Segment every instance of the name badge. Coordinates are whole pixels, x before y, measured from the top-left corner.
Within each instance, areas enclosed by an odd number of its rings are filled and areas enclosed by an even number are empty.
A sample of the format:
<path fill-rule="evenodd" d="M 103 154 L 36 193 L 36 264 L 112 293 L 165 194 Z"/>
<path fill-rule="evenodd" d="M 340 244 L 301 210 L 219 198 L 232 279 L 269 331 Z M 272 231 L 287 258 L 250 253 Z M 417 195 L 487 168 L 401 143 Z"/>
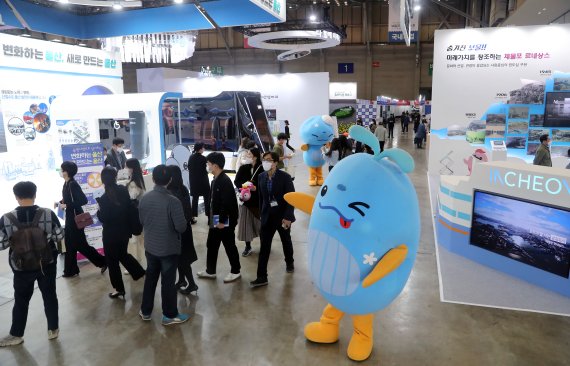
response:
<path fill-rule="evenodd" d="M 272 207 L 276 207 L 278 206 L 278 202 L 274 200 L 270 202 L 270 206 Z"/>

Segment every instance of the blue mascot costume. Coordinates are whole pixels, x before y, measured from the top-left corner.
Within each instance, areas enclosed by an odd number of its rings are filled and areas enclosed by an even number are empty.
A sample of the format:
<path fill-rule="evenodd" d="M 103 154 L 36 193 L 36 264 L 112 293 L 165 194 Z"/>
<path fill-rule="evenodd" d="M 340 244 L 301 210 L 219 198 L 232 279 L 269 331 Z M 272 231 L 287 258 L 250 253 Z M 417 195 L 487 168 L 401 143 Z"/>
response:
<path fill-rule="evenodd" d="M 402 291 L 409 277 L 416 257 L 420 233 L 419 208 L 415 188 L 406 174 L 414 170 L 414 161 L 408 153 L 399 149 L 389 149 L 380 153 L 379 142 L 372 133 L 359 126 L 352 126 L 348 132 L 353 138 L 371 147 L 375 154 L 354 154 L 340 161 L 328 176 L 316 197 L 297 192 L 288 194 L 284 197 L 290 204 L 311 215 L 308 239 L 309 267 L 314 284 L 329 304 L 324 309 L 320 321 L 306 324 L 305 335 L 308 340 L 319 343 L 335 343 L 339 337 L 339 324 L 345 313 L 352 317 L 354 331 L 347 352 L 349 359 L 360 361 L 367 359 L 371 354 L 373 346 L 373 313 L 387 307 Z"/>
<path fill-rule="evenodd" d="M 322 146 L 332 141 L 334 136 L 333 121 L 330 116 L 324 115 L 322 116 L 315 116 L 308 119 L 301 125 L 300 132 L 300 136 L 304 143 L 301 147 L 305 164 L 309 167 L 309 185 L 313 186 L 322 185 L 324 181 L 322 171 L 322 167 L 325 163 L 321 150 Z"/>

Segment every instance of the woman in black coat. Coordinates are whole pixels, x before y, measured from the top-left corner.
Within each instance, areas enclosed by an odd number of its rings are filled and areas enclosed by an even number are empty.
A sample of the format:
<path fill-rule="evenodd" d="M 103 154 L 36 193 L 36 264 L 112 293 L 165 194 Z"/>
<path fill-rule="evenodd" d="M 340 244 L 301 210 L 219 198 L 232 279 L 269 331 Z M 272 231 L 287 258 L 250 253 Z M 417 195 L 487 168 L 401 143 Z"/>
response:
<path fill-rule="evenodd" d="M 79 268 L 77 264 L 77 251 L 84 256 L 96 266 L 101 268 L 101 273 L 105 272 L 107 268 L 105 257 L 87 243 L 84 229 L 78 229 L 75 220 L 75 215 L 83 213 L 82 206 L 86 205 L 88 201 L 79 184 L 74 180 L 74 176 L 77 174 L 78 168 L 74 162 L 66 161 L 61 164 L 61 174 L 65 181 L 62 192 L 61 208 L 65 210 L 65 241 L 66 247 L 63 278 L 76 277 L 79 273 Z"/>
<path fill-rule="evenodd" d="M 128 243 L 131 236 L 131 229 L 129 217 L 129 209 L 131 202 L 127 187 L 117 185 L 116 179 L 117 175 L 116 169 L 112 167 L 105 167 L 101 173 L 101 180 L 105 187 L 105 193 L 96 201 L 100 204 L 97 216 L 103 227 L 103 244 L 109 269 L 110 282 L 116 291 L 109 293 L 109 298 L 118 298 L 120 295 L 124 300 L 125 290 L 119 263 L 121 263 L 131 275 L 135 281 L 139 279 L 145 275 L 145 271 L 138 261 L 130 254 L 127 251 Z"/>
<path fill-rule="evenodd" d="M 182 234 L 181 241 L 181 251 L 178 266 L 179 279 L 176 286 L 182 294 L 187 295 L 198 290 L 198 287 L 194 280 L 191 267 L 191 264 L 197 260 L 197 256 L 194 245 L 191 225 L 188 225 L 186 231 Z M 171 181 L 167 187 L 171 194 L 178 198 L 182 204 L 185 217 L 189 223 L 192 218 L 192 207 L 190 201 L 190 196 L 188 190 L 184 185 L 180 168 L 177 166 L 169 166 L 168 168 L 172 177 Z"/>
<path fill-rule="evenodd" d="M 208 218 L 210 215 L 210 185 L 206 168 L 206 158 L 202 155 L 205 149 L 203 143 L 198 143 L 194 145 L 193 152 L 189 159 L 188 164 L 190 188 L 192 199 L 192 217 L 191 222 L 192 224 L 196 223 L 196 218 L 198 215 L 198 203 L 200 195 L 204 197 L 205 214 Z"/>

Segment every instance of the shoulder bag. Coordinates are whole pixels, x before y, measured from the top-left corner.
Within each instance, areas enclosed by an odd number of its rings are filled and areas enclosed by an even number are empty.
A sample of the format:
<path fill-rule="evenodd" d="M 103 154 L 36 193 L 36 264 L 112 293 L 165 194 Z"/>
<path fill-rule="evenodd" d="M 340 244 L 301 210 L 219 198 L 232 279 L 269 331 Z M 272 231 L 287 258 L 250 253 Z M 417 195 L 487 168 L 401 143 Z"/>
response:
<path fill-rule="evenodd" d="M 79 230 L 82 230 L 88 226 L 92 225 L 94 222 L 92 217 L 90 213 L 89 212 L 85 212 L 81 213 L 78 215 L 76 213 L 75 207 L 73 207 L 74 215 L 74 220 L 76 225 Z M 71 188 L 71 186 L 69 186 L 69 190 L 72 202 L 73 204 L 74 200 L 73 195 Z"/>

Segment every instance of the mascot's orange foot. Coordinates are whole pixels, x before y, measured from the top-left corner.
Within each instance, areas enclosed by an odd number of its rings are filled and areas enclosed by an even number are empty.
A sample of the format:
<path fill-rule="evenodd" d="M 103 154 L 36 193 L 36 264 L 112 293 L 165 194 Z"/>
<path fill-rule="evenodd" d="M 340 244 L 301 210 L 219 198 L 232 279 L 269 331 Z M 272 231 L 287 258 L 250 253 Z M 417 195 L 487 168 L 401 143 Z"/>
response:
<path fill-rule="evenodd" d="M 324 179 L 317 179 L 316 184 L 316 185 L 321 186 L 324 184 Z"/>
<path fill-rule="evenodd" d="M 315 186 L 317 185 L 317 181 L 315 180 L 309 180 L 309 185 L 311 186 Z"/>
<path fill-rule="evenodd" d="M 349 358 L 355 361 L 363 361 L 369 358 L 371 354 L 373 346 L 373 340 L 369 337 L 355 329 L 352 337 L 348 347 L 347 354 Z"/>
<path fill-rule="evenodd" d="M 331 324 L 319 322 L 313 322 L 306 325 L 304 331 L 305 337 L 309 340 L 313 342 L 320 343 L 334 343 L 338 341 L 339 335 L 339 324 Z"/>

